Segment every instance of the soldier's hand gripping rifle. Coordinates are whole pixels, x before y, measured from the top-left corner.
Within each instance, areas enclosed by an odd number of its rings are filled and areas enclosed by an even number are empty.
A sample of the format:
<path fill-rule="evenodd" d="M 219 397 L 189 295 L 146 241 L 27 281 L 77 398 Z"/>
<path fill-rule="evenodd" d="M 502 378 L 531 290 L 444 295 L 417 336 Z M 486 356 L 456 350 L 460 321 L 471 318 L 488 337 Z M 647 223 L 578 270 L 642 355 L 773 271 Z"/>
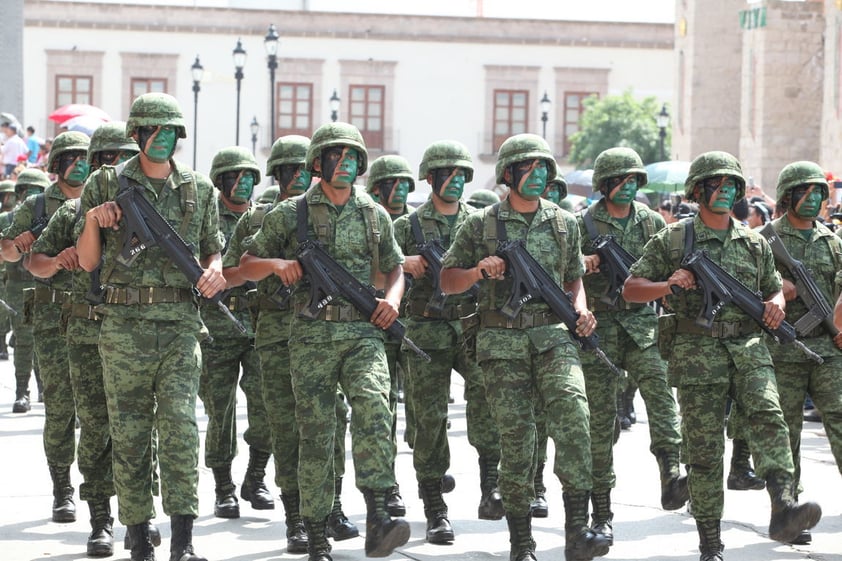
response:
<path fill-rule="evenodd" d="M 767 223 L 760 231 L 770 244 L 774 256 L 777 261 L 785 266 L 795 280 L 797 294 L 808 307 L 808 311 L 793 324 L 799 335 L 804 336 L 810 332 L 819 325 L 823 325 L 833 338 L 839 333 L 833 321 L 833 308 L 827 300 L 824 294 L 816 284 L 810 272 L 801 261 L 793 258 L 784 245 L 771 223 Z"/>
<path fill-rule="evenodd" d="M 638 260 L 617 243 L 614 237 L 609 235 L 598 235 L 592 242 L 594 250 L 599 256 L 601 264 L 600 269 L 607 274 L 609 285 L 607 292 L 599 299 L 603 302 L 615 306 L 622 293 L 623 284 L 630 274 L 630 267 Z"/>
<path fill-rule="evenodd" d="M 194 293 L 200 296 L 196 284 L 203 274 L 204 270 L 194 255 L 191 248 L 137 188 L 130 186 L 119 190 L 115 200 L 120 207 L 126 220 L 127 236 L 120 257 L 125 262 L 130 262 L 143 250 L 154 245 L 158 245 L 178 269 L 192 283 Z M 225 292 L 223 291 L 206 300 L 215 304 L 235 325 L 242 334 L 247 332 L 245 327 L 222 302 Z"/>
<path fill-rule="evenodd" d="M 725 305 L 732 303 L 749 316 L 768 334 L 779 344 L 791 343 L 798 348 L 807 356 L 819 364 L 824 363 L 822 358 L 797 339 L 795 328 L 784 320 L 777 329 L 772 329 L 765 324 L 763 320 L 765 305 L 760 294 L 754 292 L 711 260 L 703 250 L 697 250 L 684 257 L 680 266 L 692 272 L 698 285 L 704 293 L 704 305 L 694 323 L 705 328 L 711 328 L 714 318 Z M 672 293 L 677 293 L 681 290 L 676 284 L 671 287 Z"/>
<path fill-rule="evenodd" d="M 441 289 L 440 283 L 441 265 L 445 250 L 438 239 L 433 239 L 416 245 L 418 253 L 424 258 L 428 265 L 426 273 L 431 278 L 433 290 L 433 293 L 425 307 L 425 314 L 429 312 L 433 315 L 441 314 L 446 300 L 447 296 Z M 471 296 L 476 297 L 479 291 L 479 285 L 475 283 L 467 291 Z"/>
<path fill-rule="evenodd" d="M 336 298 L 343 297 L 367 320 L 371 317 L 378 305 L 374 287 L 361 283 L 330 255 L 323 248 L 319 243 L 312 240 L 304 240 L 298 247 L 297 258 L 309 278 L 310 290 L 309 306 L 302 311 L 302 315 L 313 319 L 317 318 L 323 308 Z M 430 356 L 421 349 L 405 335 L 405 327 L 399 320 L 395 320 L 385 332 L 395 340 L 402 342 L 427 362 L 431 360 Z"/>
<path fill-rule="evenodd" d="M 605 354 L 599 346 L 599 336 L 595 333 L 585 337 L 576 334 L 576 322 L 580 316 L 572 304 L 571 295 L 561 288 L 527 250 L 522 240 L 510 240 L 498 243 L 496 254 L 505 261 L 507 274 L 511 276 L 514 283 L 511 295 L 500 311 L 509 319 L 515 319 L 526 302 L 535 299 L 542 299 L 556 316 L 566 325 L 570 334 L 583 350 L 592 352 L 601 360 L 620 378 L 625 374 Z"/>

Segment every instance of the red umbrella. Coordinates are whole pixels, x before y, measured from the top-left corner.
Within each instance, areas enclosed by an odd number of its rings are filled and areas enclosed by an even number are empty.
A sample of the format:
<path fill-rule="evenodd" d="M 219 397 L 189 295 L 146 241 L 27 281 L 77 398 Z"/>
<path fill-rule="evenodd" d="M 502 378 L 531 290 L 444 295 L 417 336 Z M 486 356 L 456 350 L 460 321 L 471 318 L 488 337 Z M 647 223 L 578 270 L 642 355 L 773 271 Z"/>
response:
<path fill-rule="evenodd" d="M 60 124 L 75 117 L 85 116 L 98 118 L 103 121 L 111 121 L 110 116 L 98 107 L 86 104 L 69 104 L 60 107 L 48 115 L 48 119 Z"/>

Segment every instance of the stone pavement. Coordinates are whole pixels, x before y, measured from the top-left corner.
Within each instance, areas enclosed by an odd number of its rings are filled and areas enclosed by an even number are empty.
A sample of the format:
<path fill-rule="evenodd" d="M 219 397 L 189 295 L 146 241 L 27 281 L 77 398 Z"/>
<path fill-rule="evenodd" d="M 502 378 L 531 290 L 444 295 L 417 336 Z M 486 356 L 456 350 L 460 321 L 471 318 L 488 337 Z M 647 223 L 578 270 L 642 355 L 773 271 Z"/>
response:
<path fill-rule="evenodd" d="M 51 486 L 42 446 L 43 404 L 36 403 L 28 414 L 11 414 L 15 383 L 11 362 L 1 361 L 0 372 L 0 561 L 85 560 L 85 543 L 89 528 L 87 505 L 77 502 L 77 522 L 70 524 L 51 523 Z M 820 501 L 825 515 L 813 532 L 813 545 L 794 547 L 768 540 L 769 499 L 765 491 L 726 491 L 726 509 L 722 526 L 726 561 L 795 561 L 799 560 L 842 561 L 842 482 L 820 424 L 806 423 L 802 443 L 805 490 L 801 498 Z M 667 512 L 660 509 L 657 465 L 648 450 L 648 428 L 642 401 L 637 397 L 638 422 L 628 431 L 624 431 L 615 449 L 619 484 L 613 494 L 615 544 L 605 560 L 697 561 L 699 557 L 694 521 L 685 511 Z M 478 521 L 475 514 L 479 498 L 477 458 L 467 441 L 461 377 L 454 375 L 452 391 L 457 403 L 451 406 L 452 473 L 458 480 L 455 492 L 445 495 L 457 540 L 450 546 L 426 544 L 423 506 L 417 496 L 410 449 L 401 441 L 396 465 L 407 508 L 413 535 L 408 544 L 394 553 L 388 560 L 443 561 L 506 561 L 509 547 L 505 521 Z M 225 520 L 213 518 L 213 478 L 209 469 L 200 467 L 200 514 L 193 533 L 197 552 L 212 561 L 251 561 L 306 560 L 307 556 L 286 554 L 282 507 L 278 499 L 275 511 L 256 511 L 241 501 L 241 519 Z M 533 521 L 540 561 L 563 560 L 563 511 L 560 485 L 551 472 L 552 458 L 545 473 L 551 517 Z M 353 464 L 349 459 L 343 500 L 346 512 L 364 534 L 365 510 L 361 494 L 353 486 Z M 332 555 L 335 561 L 365 560 L 362 538 L 336 543 Z M 157 550 L 158 560 L 169 559 L 169 526 L 158 501 L 158 523 L 165 541 Z M 246 446 L 240 438 L 241 451 L 233 469 L 235 482 L 241 483 L 248 457 Z M 129 560 L 129 553 L 121 548 L 125 528 L 117 523 L 114 560 Z M 238 417 L 240 435 L 246 422 L 244 402 L 241 394 Z M 203 439 L 207 421 L 200 403 L 197 410 Z M 72 476 L 77 491 L 81 478 L 74 465 Z M 271 465 L 266 482 L 272 482 Z"/>

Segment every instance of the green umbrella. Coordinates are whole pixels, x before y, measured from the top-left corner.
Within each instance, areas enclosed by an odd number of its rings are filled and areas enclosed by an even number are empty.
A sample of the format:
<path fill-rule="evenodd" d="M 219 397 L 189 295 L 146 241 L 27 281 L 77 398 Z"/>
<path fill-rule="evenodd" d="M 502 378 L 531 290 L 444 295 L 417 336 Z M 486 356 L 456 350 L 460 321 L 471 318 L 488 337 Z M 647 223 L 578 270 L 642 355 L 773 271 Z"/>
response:
<path fill-rule="evenodd" d="M 645 193 L 655 193 L 664 194 L 679 193 L 683 192 L 684 187 L 684 183 L 688 175 L 690 163 L 689 161 L 664 161 L 650 164 L 645 167 L 648 179 L 648 183 L 641 191 Z"/>

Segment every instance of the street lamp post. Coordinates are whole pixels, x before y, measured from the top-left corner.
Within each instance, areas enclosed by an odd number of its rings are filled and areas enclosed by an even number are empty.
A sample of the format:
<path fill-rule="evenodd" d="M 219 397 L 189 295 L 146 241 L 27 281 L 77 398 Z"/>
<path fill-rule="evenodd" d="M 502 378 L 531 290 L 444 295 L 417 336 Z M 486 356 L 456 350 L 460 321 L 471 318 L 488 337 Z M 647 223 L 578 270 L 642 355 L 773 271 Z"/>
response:
<path fill-rule="evenodd" d="M 253 155 L 256 155 L 256 148 L 257 138 L 260 126 L 255 115 L 252 120 L 250 124 L 250 128 L 252 145 L 252 149 Z"/>
<path fill-rule="evenodd" d="M 546 140 L 546 131 L 548 118 L 548 114 L 551 106 L 551 102 L 548 96 L 546 90 L 540 102 L 542 117 L 541 115 L 542 127 L 542 137 Z"/>
<path fill-rule="evenodd" d="M 659 137 L 661 161 L 665 161 L 666 159 L 665 143 L 666 131 L 668 125 L 670 116 L 667 110 L 666 102 L 662 106 L 661 111 L 656 116 L 656 120 L 659 131 Z"/>
<path fill-rule="evenodd" d="M 279 43 L 279 37 L 274 24 L 270 24 L 267 34 L 264 40 L 264 45 L 267 56 L 267 64 L 270 76 L 270 145 L 273 143 L 276 135 L 275 121 L 276 117 L 275 110 L 275 73 L 278 66 L 277 58 L 277 54 Z"/>
<path fill-rule="evenodd" d="M 193 169 L 196 170 L 197 160 L 197 116 L 198 96 L 200 89 L 200 85 L 203 75 L 203 67 L 200 63 L 198 53 L 194 62 L 191 67 L 191 71 L 193 83 L 194 103 L 193 138 Z"/>
<path fill-rule="evenodd" d="M 332 95 L 329 99 L 331 112 L 331 121 L 336 122 L 338 118 L 338 113 L 340 105 L 340 98 L 338 97 L 336 89 L 334 89 Z"/>
<path fill-rule="evenodd" d="M 237 45 L 233 51 L 233 59 L 235 67 L 236 91 L 236 121 L 235 144 L 239 145 L 240 108 L 241 82 L 244 76 L 242 71 L 246 61 L 247 54 L 241 43 L 241 41 L 238 37 Z"/>

